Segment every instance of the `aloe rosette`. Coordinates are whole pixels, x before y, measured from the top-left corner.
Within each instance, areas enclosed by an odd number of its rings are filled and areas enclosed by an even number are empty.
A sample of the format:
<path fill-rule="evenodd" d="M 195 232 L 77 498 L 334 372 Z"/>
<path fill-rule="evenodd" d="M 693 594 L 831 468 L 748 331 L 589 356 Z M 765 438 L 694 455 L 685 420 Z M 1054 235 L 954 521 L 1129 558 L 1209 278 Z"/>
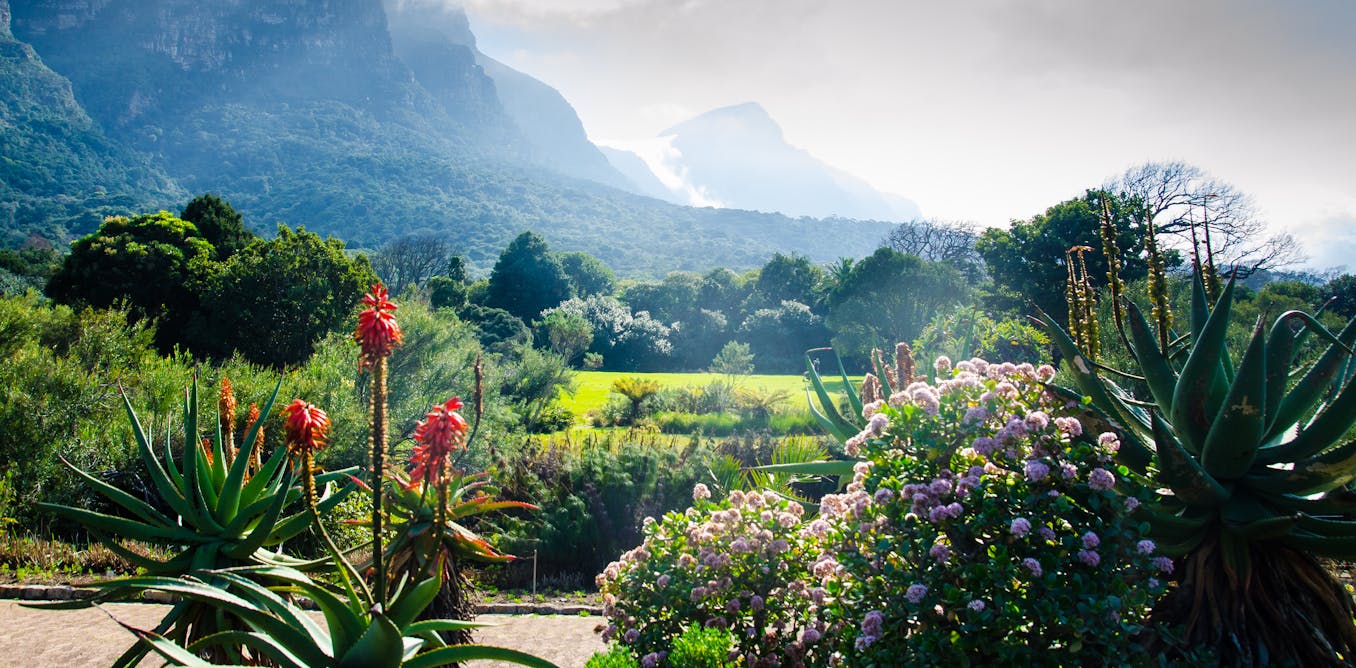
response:
<path fill-rule="evenodd" d="M 141 576 L 109 581 L 95 585 L 99 592 L 94 599 L 44 606 L 54 608 L 80 608 L 154 591 L 171 594 L 231 616 L 239 625 L 185 643 L 175 642 L 157 632 L 124 626 L 172 666 L 218 666 L 202 656 L 223 656 L 231 662 L 294 668 L 365 667 L 430 668 L 474 660 L 492 660 L 539 668 L 556 668 L 551 662 L 515 650 L 481 645 L 445 645 L 438 633 L 486 626 L 475 622 L 451 620 L 419 620 L 420 615 L 433 600 L 443 584 L 435 577 L 413 584 L 401 582 L 388 605 L 368 607 L 364 596 L 339 597 L 297 570 L 288 567 L 258 566 L 195 573 L 185 577 Z M 291 598 L 302 595 L 312 601 L 323 616 L 323 625 Z"/>
<path fill-rule="evenodd" d="M 123 400 L 145 468 L 168 513 L 71 465 L 72 469 L 95 490 L 128 513 L 128 517 L 48 503 L 38 504 L 54 513 L 83 524 L 113 551 L 150 575 L 171 578 L 209 569 L 221 569 L 254 564 L 305 568 L 328 563 L 329 559 L 309 562 L 287 556 L 278 549 L 283 542 L 310 528 L 311 516 L 307 508 L 287 513 L 304 496 L 287 464 L 287 450 L 279 447 L 253 475 L 249 475 L 250 456 L 239 456 L 228 467 L 221 423 L 217 423 L 215 437 L 206 443 L 199 441 L 197 383 L 187 390 L 183 407 L 183 444 L 180 461 L 176 462 L 171 451 L 172 429 L 167 425 L 163 461 L 158 455 L 124 391 Z M 155 630 L 182 642 L 216 631 L 218 622 L 214 610 L 188 602 L 178 603 Z M 329 483 L 347 478 L 355 469 L 324 473 L 315 479 L 327 489 L 317 506 L 323 511 L 336 505 L 353 489 L 349 485 L 336 490 Z M 136 553 L 120 544 L 124 538 L 165 546 L 171 555 L 162 559 Z M 251 452 L 264 421 L 258 419 L 245 433 L 240 452 Z M 147 646 L 138 642 L 116 665 L 133 665 L 146 652 Z M 282 381 L 265 404 L 262 414 L 268 415 Z"/>
<path fill-rule="evenodd" d="M 1093 362 L 1046 313 L 1037 318 L 1061 349 L 1077 388 L 1050 388 L 1072 398 L 1080 398 L 1120 427 L 1123 436 L 1118 458 L 1124 473 L 1158 491 L 1157 500 L 1138 509 L 1162 552 L 1176 556 L 1177 586 L 1155 608 L 1155 618 L 1167 625 L 1159 644 L 1211 648 L 1223 663 L 1247 665 L 1269 661 L 1302 665 L 1351 665 L 1356 654 L 1356 610 L 1349 595 L 1314 558 L 1356 559 L 1356 495 L 1345 487 L 1356 477 L 1356 440 L 1344 440 L 1356 419 L 1356 383 L 1352 382 L 1351 346 L 1356 340 L 1356 319 L 1334 336 L 1314 316 L 1294 310 L 1280 315 L 1266 328 L 1260 317 L 1236 365 L 1225 344 L 1235 285 L 1231 279 L 1211 309 L 1199 275 L 1194 281 L 1189 334 L 1177 337 L 1166 331 L 1154 332 L 1138 307 L 1125 299 L 1125 342 L 1142 375 L 1116 374 L 1143 382 L 1150 396 L 1142 401 L 1111 380 L 1109 370 Z M 1307 336 L 1320 336 L 1329 345 L 1312 363 L 1297 366 L 1297 352 Z"/>

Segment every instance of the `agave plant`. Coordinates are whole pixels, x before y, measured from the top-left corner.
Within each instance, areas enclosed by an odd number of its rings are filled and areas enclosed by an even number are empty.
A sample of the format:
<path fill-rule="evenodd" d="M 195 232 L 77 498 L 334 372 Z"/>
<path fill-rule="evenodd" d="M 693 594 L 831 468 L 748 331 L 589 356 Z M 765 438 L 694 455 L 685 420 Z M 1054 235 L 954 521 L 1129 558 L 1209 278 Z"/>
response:
<path fill-rule="evenodd" d="M 143 463 L 168 513 L 69 464 L 92 488 L 134 517 L 118 516 L 80 508 L 44 503 L 38 505 L 84 525 L 112 550 L 152 576 L 175 577 L 199 571 L 257 564 L 308 568 L 328 561 L 308 562 L 285 556 L 277 548 L 285 541 L 310 527 L 309 511 L 285 512 L 304 496 L 286 463 L 287 450 L 280 448 L 249 478 L 250 456 L 236 457 L 228 467 L 223 430 L 229 433 L 232 425 L 217 424 L 214 437 L 205 444 L 199 440 L 197 382 L 187 390 L 183 407 L 183 440 L 180 461 L 176 463 L 171 450 L 172 428 L 166 424 L 165 459 L 159 457 L 124 391 L 122 396 Z M 214 609 L 187 601 L 175 605 L 158 626 L 155 632 L 184 643 L 220 630 Z M 353 488 L 348 485 L 334 492 L 330 483 L 348 476 L 354 469 L 327 473 L 315 478 L 327 490 L 317 503 L 325 510 L 340 502 Z M 167 546 L 170 556 L 161 560 L 123 548 L 122 538 Z M 253 451 L 263 424 L 258 419 L 247 429 L 241 444 L 241 452 Z M 135 665 L 149 648 L 139 642 L 118 660 L 117 665 Z M 278 394 L 279 381 L 262 412 L 266 416 Z"/>
<path fill-rule="evenodd" d="M 156 632 L 124 625 L 151 649 L 175 666 L 212 666 L 202 655 L 222 655 L 232 662 L 298 668 L 356 667 L 429 668 L 473 660 L 503 661 L 538 668 L 554 668 L 554 664 L 516 650 L 478 645 L 446 646 L 439 637 L 439 632 L 485 626 L 479 623 L 453 620 L 418 620 L 442 586 L 437 577 L 397 588 L 388 606 L 365 607 L 363 596 L 340 598 L 299 571 L 287 567 L 257 566 L 202 572 L 186 577 L 141 576 L 109 581 L 95 585 L 99 593 L 92 599 L 43 606 L 61 609 L 82 608 L 151 591 L 168 593 L 202 606 L 218 610 L 240 621 L 240 626 L 185 642 L 176 642 Z M 293 601 L 290 595 L 306 596 L 324 615 L 323 627 Z"/>
<path fill-rule="evenodd" d="M 1077 389 L 1050 388 L 1072 397 L 1082 397 L 1124 432 L 1118 457 L 1124 474 L 1160 491 L 1155 501 L 1136 511 L 1148 522 L 1161 550 L 1174 557 L 1178 585 L 1155 608 L 1155 620 L 1165 624 L 1167 635 L 1155 641 L 1160 650 L 1208 647 L 1226 664 L 1351 665 L 1356 658 L 1356 611 L 1351 598 L 1314 557 L 1356 558 L 1356 495 L 1345 487 L 1356 477 L 1356 440 L 1342 441 L 1356 419 L 1356 383 L 1351 382 L 1351 344 L 1356 341 L 1356 319 L 1335 337 L 1312 316 L 1295 310 L 1278 316 L 1267 329 L 1260 318 L 1236 366 L 1225 344 L 1234 290 L 1232 279 L 1210 309 L 1200 273 L 1195 275 L 1189 333 L 1178 338 L 1162 327 L 1155 333 L 1136 305 L 1123 299 L 1125 330 L 1120 332 L 1142 376 L 1113 371 L 1094 362 L 1051 317 L 1041 312 L 1038 320 L 1061 348 Z M 1315 361 L 1296 370 L 1298 343 L 1307 335 L 1321 336 L 1329 345 Z M 1138 400 L 1112 380 L 1111 375 L 1134 378 L 1148 388 L 1148 400 Z"/>

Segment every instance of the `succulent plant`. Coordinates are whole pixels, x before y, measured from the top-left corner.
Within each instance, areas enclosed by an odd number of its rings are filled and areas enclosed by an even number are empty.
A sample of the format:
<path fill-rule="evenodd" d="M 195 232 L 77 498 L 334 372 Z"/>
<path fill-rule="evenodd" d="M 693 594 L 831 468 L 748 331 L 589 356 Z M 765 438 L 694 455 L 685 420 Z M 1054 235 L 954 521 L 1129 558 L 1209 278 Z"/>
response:
<path fill-rule="evenodd" d="M 311 527 L 310 510 L 286 513 L 304 494 L 293 482 L 285 448 L 279 448 L 249 478 L 250 456 L 237 456 L 229 467 L 220 420 L 214 437 L 205 443 L 199 440 L 197 383 L 188 388 L 183 406 L 183 441 L 180 461 L 176 464 L 171 449 L 172 427 L 166 424 L 165 459 L 159 457 L 124 391 L 123 400 L 145 468 L 168 513 L 71 465 L 72 470 L 103 496 L 127 512 L 130 517 L 47 503 L 38 505 L 84 525 L 112 550 L 151 576 L 177 577 L 196 571 L 251 565 L 310 567 L 329 561 L 308 562 L 290 557 L 276 550 L 284 541 Z M 218 630 L 214 610 L 187 602 L 175 606 L 156 630 L 184 642 Z M 351 485 L 332 492 L 328 483 L 347 477 L 355 469 L 325 473 L 316 478 L 328 490 L 318 503 L 321 510 L 335 506 L 352 490 Z M 160 560 L 124 548 L 121 538 L 167 546 L 171 556 Z M 252 450 L 263 423 L 259 419 L 247 430 L 241 443 L 241 452 Z M 149 648 L 140 642 L 119 659 L 117 665 L 134 665 Z M 266 416 L 278 392 L 276 388 L 262 410 Z"/>
<path fill-rule="evenodd" d="M 1351 346 L 1356 340 L 1356 319 L 1334 337 L 1314 316 L 1294 310 L 1280 315 L 1266 328 L 1260 317 L 1236 366 L 1226 344 L 1235 283 L 1231 279 L 1211 309 L 1199 271 L 1195 274 L 1189 333 L 1180 337 L 1153 329 L 1135 303 L 1123 299 L 1125 330 L 1120 333 L 1141 373 L 1115 372 L 1094 362 L 1050 316 L 1041 312 L 1037 321 L 1049 332 L 1065 358 L 1077 388 L 1052 390 L 1086 402 L 1123 432 L 1118 457 L 1124 475 L 1159 491 L 1155 501 L 1137 509 L 1162 551 L 1174 557 L 1178 585 L 1155 608 L 1155 619 L 1166 624 L 1159 649 L 1207 647 L 1225 664 L 1351 665 L 1356 652 L 1353 600 L 1314 557 L 1356 559 L 1356 495 L 1345 487 L 1356 477 L 1356 440 L 1343 441 L 1356 419 L 1356 384 L 1351 381 Z M 1309 335 L 1327 340 L 1327 348 L 1311 363 L 1295 370 L 1301 341 Z M 1114 375 L 1143 382 L 1149 399 L 1138 399 L 1110 378 Z"/>
<path fill-rule="evenodd" d="M 475 660 L 493 660 L 540 668 L 554 668 L 554 664 L 516 650 L 478 645 L 445 645 L 438 636 L 438 632 L 475 628 L 486 624 L 452 620 L 418 620 L 443 585 L 436 577 L 396 587 L 389 605 L 369 607 L 364 597 L 338 597 L 299 571 L 284 567 L 259 566 L 213 571 L 202 571 L 186 577 L 140 576 L 98 583 L 94 599 L 43 605 L 59 609 L 81 608 L 107 601 L 124 599 L 148 591 L 167 593 L 238 619 L 240 626 L 179 644 L 156 632 L 123 625 L 173 666 L 217 666 L 201 655 L 222 656 L 236 664 L 281 666 L 285 668 L 380 667 L 430 668 Z M 287 595 L 301 595 L 311 600 L 323 615 L 324 627 Z"/>

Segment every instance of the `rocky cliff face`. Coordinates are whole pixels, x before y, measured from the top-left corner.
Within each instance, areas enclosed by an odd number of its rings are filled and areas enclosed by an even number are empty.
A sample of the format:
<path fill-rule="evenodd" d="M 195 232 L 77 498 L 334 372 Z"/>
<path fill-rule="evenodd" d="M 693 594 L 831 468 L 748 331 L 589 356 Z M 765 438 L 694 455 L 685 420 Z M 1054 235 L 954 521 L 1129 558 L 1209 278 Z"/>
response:
<path fill-rule="evenodd" d="M 393 56 L 380 0 L 216 0 L 14 0 L 14 35 L 32 44 L 52 67 L 72 79 L 77 95 L 93 115 L 111 129 L 162 126 L 198 107 L 228 102 L 287 104 L 319 99 L 336 100 L 383 112 L 425 104 L 408 70 Z"/>

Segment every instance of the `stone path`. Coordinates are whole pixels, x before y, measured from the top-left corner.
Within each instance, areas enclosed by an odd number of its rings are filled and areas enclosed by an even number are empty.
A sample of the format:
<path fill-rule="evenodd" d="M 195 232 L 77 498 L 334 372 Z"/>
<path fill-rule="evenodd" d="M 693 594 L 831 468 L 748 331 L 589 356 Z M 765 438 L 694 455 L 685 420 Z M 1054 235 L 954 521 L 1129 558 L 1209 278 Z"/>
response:
<path fill-rule="evenodd" d="M 152 628 L 168 610 L 168 606 L 152 604 L 105 604 L 103 608 L 68 611 L 37 610 L 21 607 L 16 600 L 0 600 L 0 668 L 65 668 L 106 667 L 130 645 L 133 636 L 110 618 L 109 613 L 124 623 L 143 628 Z M 594 628 L 603 620 L 596 616 L 481 615 L 477 620 L 497 625 L 477 632 L 477 642 L 522 650 L 553 662 L 562 668 L 581 668 L 593 653 L 605 648 Z M 495 662 L 473 662 L 467 665 L 473 668 L 499 668 L 506 665 Z M 157 662 L 147 662 L 143 665 L 161 665 Z"/>

